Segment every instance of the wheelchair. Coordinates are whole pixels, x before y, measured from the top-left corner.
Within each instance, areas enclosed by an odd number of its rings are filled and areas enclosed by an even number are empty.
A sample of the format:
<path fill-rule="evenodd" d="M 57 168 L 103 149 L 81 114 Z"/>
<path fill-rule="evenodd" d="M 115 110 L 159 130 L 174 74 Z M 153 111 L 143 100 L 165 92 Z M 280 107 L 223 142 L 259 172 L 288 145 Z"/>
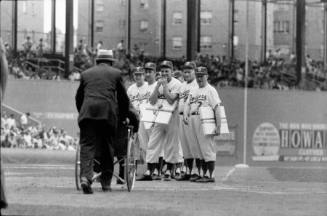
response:
<path fill-rule="evenodd" d="M 114 147 L 116 160 L 114 162 L 114 168 L 116 164 L 124 168 L 124 179 L 120 177 L 118 173 L 112 172 L 113 176 L 120 180 L 124 184 L 126 184 L 129 192 L 131 192 L 134 187 L 136 175 L 136 165 L 137 153 L 136 136 L 133 132 L 133 126 L 129 125 L 122 127 L 119 131 L 119 136 L 120 138 L 116 140 Z M 75 182 L 77 190 L 81 190 L 80 183 L 80 177 L 81 173 L 80 166 L 80 145 L 78 145 L 76 150 L 75 169 Z M 101 177 L 101 172 L 97 173 L 95 172 L 91 182 L 99 181 L 100 175 Z M 94 164 L 99 164 L 99 162 L 94 159 Z"/>

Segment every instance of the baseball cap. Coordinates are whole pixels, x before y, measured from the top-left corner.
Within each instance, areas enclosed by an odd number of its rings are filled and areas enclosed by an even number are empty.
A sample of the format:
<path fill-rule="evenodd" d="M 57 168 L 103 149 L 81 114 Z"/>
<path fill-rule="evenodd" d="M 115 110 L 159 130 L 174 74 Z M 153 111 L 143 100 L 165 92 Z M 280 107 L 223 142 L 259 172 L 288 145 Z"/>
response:
<path fill-rule="evenodd" d="M 160 68 L 168 68 L 173 69 L 173 65 L 171 61 L 166 60 L 164 61 L 160 64 Z"/>
<path fill-rule="evenodd" d="M 152 62 L 147 62 L 144 67 L 144 69 L 150 69 L 155 70 L 156 68 L 156 64 Z"/>
<path fill-rule="evenodd" d="M 188 61 L 187 63 L 186 61 L 183 68 L 186 69 L 196 69 L 196 64 L 194 62 Z"/>
<path fill-rule="evenodd" d="M 134 70 L 134 74 L 144 74 L 144 68 L 142 67 L 136 67 Z"/>
<path fill-rule="evenodd" d="M 198 67 L 196 70 L 195 74 L 198 75 L 208 75 L 208 72 L 206 67 Z"/>
<path fill-rule="evenodd" d="M 98 54 L 96 58 L 96 61 L 112 61 L 110 62 L 116 61 L 116 58 L 115 60 L 113 56 L 113 52 L 112 50 L 108 50 L 100 49 L 98 52 Z"/>

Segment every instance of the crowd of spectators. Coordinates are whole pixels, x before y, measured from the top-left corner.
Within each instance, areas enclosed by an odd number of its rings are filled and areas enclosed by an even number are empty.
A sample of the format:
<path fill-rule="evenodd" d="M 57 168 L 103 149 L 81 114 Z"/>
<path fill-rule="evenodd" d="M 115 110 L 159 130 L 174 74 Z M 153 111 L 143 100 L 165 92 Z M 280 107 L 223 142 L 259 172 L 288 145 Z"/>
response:
<path fill-rule="evenodd" d="M 315 90 L 327 90 L 327 72 L 322 62 L 312 60 L 308 54 L 306 58 L 306 70 L 302 74 L 302 81 L 297 84 L 296 65 L 296 61 L 293 53 L 288 57 L 282 57 L 274 55 L 270 52 L 266 62 L 262 63 L 255 61 L 249 61 L 249 66 L 247 84 L 249 88 L 289 90 L 290 89 Z M 204 66 L 208 68 L 209 76 L 209 82 L 215 86 L 220 88 L 229 87 L 245 87 L 245 62 L 237 60 L 230 61 L 224 57 L 212 55 L 204 55 L 198 54 L 196 60 L 197 66 Z M 121 40 L 113 51 L 117 59 L 116 66 L 121 69 L 123 73 L 132 79 L 132 72 L 135 67 L 144 65 L 147 60 L 158 63 L 164 59 L 146 55 L 144 51 L 135 44 L 131 53 L 127 54 L 123 40 Z M 83 40 L 80 40 L 74 51 L 74 68 L 67 78 L 72 81 L 78 81 L 80 78 L 80 72 L 85 70 L 93 65 L 98 50 L 103 48 L 103 42 L 99 41 L 93 51 Z M 40 78 L 32 71 L 18 65 L 15 61 L 12 65 L 12 72 L 17 78 L 28 79 Z M 42 44 L 42 39 L 37 47 L 38 52 L 32 52 L 33 43 L 28 38 L 23 45 L 22 58 L 27 58 L 30 56 L 42 56 L 43 45 Z M 186 60 L 185 56 L 177 59 L 170 59 L 174 64 L 176 73 L 182 69 L 182 65 Z M 45 78 L 54 79 L 59 78 L 53 74 Z M 8 58 L 10 58 L 10 52 L 8 52 Z"/>
<path fill-rule="evenodd" d="M 45 57 L 45 51 L 48 50 L 48 44 L 44 42 L 43 38 L 40 38 L 36 44 L 28 35 L 18 50 L 16 54 L 13 49 L 9 44 L 10 43 L 5 43 L 5 49 L 10 73 L 16 78 L 19 79 L 31 80 L 32 79 L 48 79 L 52 80 L 60 78 L 58 71 L 53 70 L 49 70 L 49 68 L 42 68 L 42 66 L 48 66 L 49 61 Z"/>
<path fill-rule="evenodd" d="M 56 127 L 52 127 L 47 130 L 40 124 L 36 126 L 31 125 L 33 124 L 28 124 L 29 113 L 21 115 L 18 122 L 13 114 L 7 115 L 5 113 L 1 115 L 1 147 L 8 148 L 27 148 L 56 150 L 60 150 L 75 151 L 76 147 L 79 142 L 78 138 L 74 138 L 70 136 L 62 129 L 57 129 Z"/>

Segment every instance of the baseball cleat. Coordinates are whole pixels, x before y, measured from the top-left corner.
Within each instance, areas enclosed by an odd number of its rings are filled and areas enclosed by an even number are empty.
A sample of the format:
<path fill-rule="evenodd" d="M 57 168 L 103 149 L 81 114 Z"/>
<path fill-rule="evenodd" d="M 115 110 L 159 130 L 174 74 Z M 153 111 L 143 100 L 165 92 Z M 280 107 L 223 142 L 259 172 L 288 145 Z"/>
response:
<path fill-rule="evenodd" d="M 179 181 L 189 181 L 191 177 L 191 175 L 187 174 L 185 174 L 181 176 L 181 177 L 175 180 Z"/>
<path fill-rule="evenodd" d="M 192 174 L 189 180 L 192 182 L 194 182 L 202 177 L 200 177 L 200 176 L 196 174 Z"/>
<path fill-rule="evenodd" d="M 195 182 L 200 183 L 207 183 L 209 179 L 209 177 L 207 176 L 205 176 L 201 178 L 195 181 Z"/>

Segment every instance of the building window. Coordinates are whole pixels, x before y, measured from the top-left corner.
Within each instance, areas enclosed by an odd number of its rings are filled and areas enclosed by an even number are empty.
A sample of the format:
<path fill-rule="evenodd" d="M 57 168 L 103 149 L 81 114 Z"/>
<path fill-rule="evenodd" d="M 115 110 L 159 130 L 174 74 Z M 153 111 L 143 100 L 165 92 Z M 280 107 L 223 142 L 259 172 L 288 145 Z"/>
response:
<path fill-rule="evenodd" d="M 283 21 L 283 29 L 282 27 L 283 31 L 283 32 L 288 33 L 290 32 L 290 25 L 289 21 Z"/>
<path fill-rule="evenodd" d="M 202 36 L 200 39 L 200 45 L 201 49 L 208 49 L 212 48 L 212 37 L 210 36 Z"/>
<path fill-rule="evenodd" d="M 174 12 L 173 15 L 173 24 L 175 25 L 182 24 L 182 13 L 180 12 Z"/>
<path fill-rule="evenodd" d="M 181 49 L 183 44 L 181 43 L 183 42 L 182 37 L 173 37 L 172 40 L 172 45 L 173 49 Z"/>
<path fill-rule="evenodd" d="M 278 11 L 286 11 L 290 10 L 291 7 L 289 5 L 285 4 L 278 4 L 280 5 L 277 4 L 276 6 Z"/>
<path fill-rule="evenodd" d="M 28 13 L 27 12 L 27 4 L 24 0 L 22 3 L 22 9 L 24 14 Z"/>
<path fill-rule="evenodd" d="M 145 9 L 149 7 L 149 5 L 148 0 L 140 0 L 140 8 L 141 8 Z"/>
<path fill-rule="evenodd" d="M 202 11 L 200 14 L 200 16 L 201 24 L 206 25 L 210 25 L 212 22 L 212 16 L 213 18 L 212 12 L 208 11 Z"/>
<path fill-rule="evenodd" d="M 36 16 L 35 4 L 33 1 L 31 4 L 31 8 L 32 16 Z"/>
<path fill-rule="evenodd" d="M 120 5 L 124 7 L 126 6 L 126 0 L 118 0 L 120 1 Z"/>
<path fill-rule="evenodd" d="M 95 32 L 103 32 L 104 25 L 104 21 L 102 20 L 97 20 L 95 24 Z"/>
<path fill-rule="evenodd" d="M 104 4 L 103 0 L 96 0 L 96 3 L 95 8 L 97 12 L 103 12 L 104 10 Z"/>
<path fill-rule="evenodd" d="M 119 19 L 119 27 L 122 29 L 124 29 L 126 25 L 126 20 L 124 19 Z"/>
<path fill-rule="evenodd" d="M 274 21 L 274 32 L 277 32 L 275 33 L 279 32 L 280 26 L 280 21 Z"/>
<path fill-rule="evenodd" d="M 288 21 L 274 21 L 274 32 L 277 33 L 290 33 L 290 22 Z"/>
<path fill-rule="evenodd" d="M 147 31 L 149 26 L 149 22 L 146 20 L 141 20 L 140 23 L 140 31 Z"/>

